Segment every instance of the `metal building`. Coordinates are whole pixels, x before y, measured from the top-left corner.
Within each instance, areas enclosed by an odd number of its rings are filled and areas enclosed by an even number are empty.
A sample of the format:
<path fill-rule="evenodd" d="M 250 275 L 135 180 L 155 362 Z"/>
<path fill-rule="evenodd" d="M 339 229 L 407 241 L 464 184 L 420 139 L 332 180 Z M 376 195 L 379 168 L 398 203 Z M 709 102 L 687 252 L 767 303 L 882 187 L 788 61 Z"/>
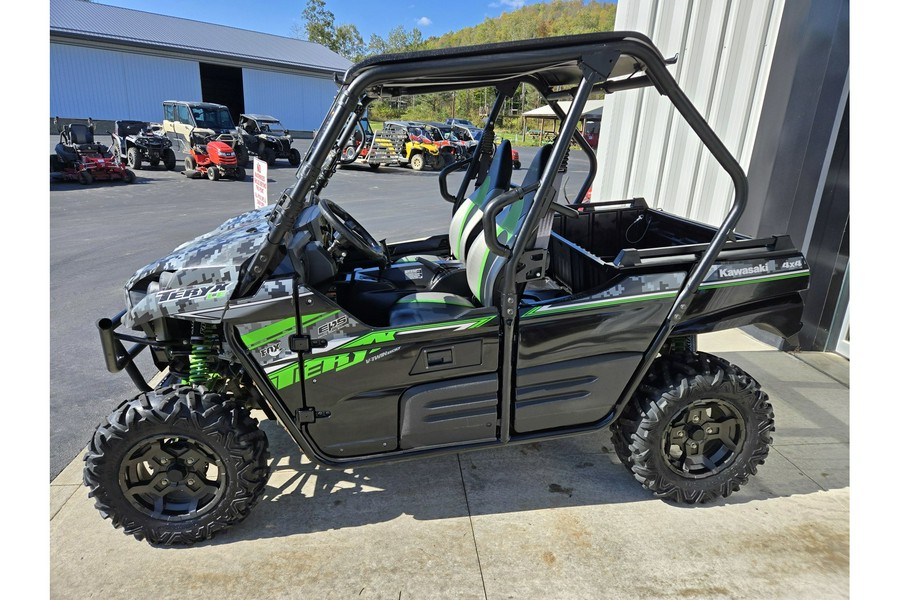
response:
<path fill-rule="evenodd" d="M 350 62 L 325 47 L 312 42 L 77 0 L 50 0 L 50 115 L 66 118 L 123 119 L 161 121 L 163 99 L 200 100 L 228 105 L 235 119 L 243 112 L 275 115 L 291 130 L 311 131 L 319 126 L 336 92 L 333 76 L 349 68 Z"/>
<path fill-rule="evenodd" d="M 619 0 L 615 29 L 645 32 L 667 57 L 679 56 L 672 74 L 748 174 L 749 186 L 748 206 L 737 229 L 754 237 L 788 233 L 810 262 L 811 276 L 799 345 L 806 350 L 835 350 L 849 357 L 849 144 L 849 0 L 724 0 L 715 3 L 692 0 Z M 594 183 L 593 200 L 614 200 L 643 196 L 651 206 L 719 226 L 734 197 L 729 179 L 667 100 L 649 89 L 610 95 L 606 100 L 598 150 L 599 171 Z"/>

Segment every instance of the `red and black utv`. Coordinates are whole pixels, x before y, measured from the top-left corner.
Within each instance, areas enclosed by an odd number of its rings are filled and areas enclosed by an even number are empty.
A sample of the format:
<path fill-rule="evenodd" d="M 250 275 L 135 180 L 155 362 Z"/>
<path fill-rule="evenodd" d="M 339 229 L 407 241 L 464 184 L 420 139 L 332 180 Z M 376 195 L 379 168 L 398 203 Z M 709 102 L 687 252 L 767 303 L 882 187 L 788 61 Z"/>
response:
<path fill-rule="evenodd" d="M 77 181 L 84 185 L 88 185 L 95 181 L 121 181 L 132 183 L 135 179 L 134 173 L 114 158 L 108 147 L 94 141 L 94 124 L 90 118 L 87 124 L 77 123 L 68 124 L 64 128 L 60 127 L 58 118 L 54 118 L 60 138 L 55 148 L 55 154 L 50 155 L 50 181 Z"/>

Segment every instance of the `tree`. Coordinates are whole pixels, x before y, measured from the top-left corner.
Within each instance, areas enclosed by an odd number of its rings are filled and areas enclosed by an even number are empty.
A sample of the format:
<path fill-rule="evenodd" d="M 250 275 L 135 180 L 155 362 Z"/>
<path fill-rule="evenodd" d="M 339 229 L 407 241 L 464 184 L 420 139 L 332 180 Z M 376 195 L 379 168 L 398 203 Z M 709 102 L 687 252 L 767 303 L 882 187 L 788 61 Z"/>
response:
<path fill-rule="evenodd" d="M 303 29 L 294 24 L 292 31 L 295 36 L 324 46 L 352 61 L 356 62 L 367 54 L 366 46 L 360 33 L 353 24 L 342 24 L 335 27 L 335 18 L 333 13 L 327 9 L 324 0 L 308 0 L 301 15 L 304 22 Z"/>

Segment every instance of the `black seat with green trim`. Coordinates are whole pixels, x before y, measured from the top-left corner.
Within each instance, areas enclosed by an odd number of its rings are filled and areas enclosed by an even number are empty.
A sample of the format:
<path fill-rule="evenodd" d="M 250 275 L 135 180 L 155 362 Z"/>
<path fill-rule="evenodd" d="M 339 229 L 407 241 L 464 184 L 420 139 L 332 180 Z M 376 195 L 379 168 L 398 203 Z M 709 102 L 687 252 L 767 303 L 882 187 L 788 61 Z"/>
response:
<path fill-rule="evenodd" d="M 461 318 L 468 311 L 478 307 L 492 305 L 499 290 L 502 269 L 508 259 L 495 253 L 486 245 L 484 231 L 480 230 L 466 253 L 466 278 L 471 295 L 468 299 L 460 295 L 431 291 L 415 292 L 401 297 L 391 308 L 389 318 L 391 327 Z M 518 234 L 531 207 L 536 191 L 532 191 L 503 209 L 497 217 L 497 236 L 500 243 L 507 245 Z M 548 145 L 541 148 L 536 155 L 522 183 L 522 188 L 539 181 L 548 160 L 552 147 Z"/>
<path fill-rule="evenodd" d="M 483 207 L 493 198 L 509 190 L 513 167 L 511 144 L 507 139 L 499 144 L 484 180 L 471 197 L 465 198 L 455 211 L 451 220 L 448 237 L 451 258 L 464 263 L 466 259 L 466 252 L 482 228 Z M 398 259 L 398 263 L 420 262 L 427 267 L 447 260 L 447 257 L 439 257 L 435 255 L 411 255 Z M 430 276 L 435 274 L 429 270 Z"/>

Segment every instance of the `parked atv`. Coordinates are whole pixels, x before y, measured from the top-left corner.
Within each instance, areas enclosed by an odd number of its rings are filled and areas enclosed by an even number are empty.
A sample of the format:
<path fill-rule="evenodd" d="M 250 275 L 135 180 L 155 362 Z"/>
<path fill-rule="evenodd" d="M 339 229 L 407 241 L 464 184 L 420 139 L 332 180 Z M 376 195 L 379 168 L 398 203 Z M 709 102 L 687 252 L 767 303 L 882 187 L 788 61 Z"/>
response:
<path fill-rule="evenodd" d="M 162 134 L 154 130 L 148 122 L 129 120 L 119 120 L 114 122 L 114 130 L 110 134 L 113 141 L 111 148 L 113 157 L 119 162 L 125 162 L 131 169 L 140 169 L 145 161 L 149 163 L 150 167 L 155 168 L 161 164 L 168 170 L 173 170 L 176 166 L 177 160 L 170 140 Z"/>
<path fill-rule="evenodd" d="M 172 101 L 163 101 L 164 119 L 162 125 L 164 135 L 171 140 L 173 147 L 178 149 L 183 155 L 190 155 L 194 144 L 193 136 L 195 132 L 207 139 L 223 141 L 233 149 L 237 157 L 238 166 L 245 167 L 249 160 L 249 152 L 238 133 L 228 108 L 224 105 L 202 102 Z"/>
<path fill-rule="evenodd" d="M 274 166 L 278 158 L 287 159 L 292 167 L 298 167 L 301 161 L 300 151 L 291 147 L 292 139 L 289 133 L 283 126 L 278 119 L 267 115 L 247 114 L 240 114 L 237 130 L 244 145 L 251 155 L 258 156 L 270 166 Z"/>
<path fill-rule="evenodd" d="M 204 176 L 215 182 L 221 178 L 229 178 L 242 181 L 247 177 L 244 167 L 240 166 L 235 152 L 227 135 L 222 134 L 215 136 L 202 132 L 191 132 L 192 145 L 189 154 L 184 160 L 184 175 L 190 178 L 199 178 Z"/>
<path fill-rule="evenodd" d="M 388 136 L 395 136 L 403 139 L 403 151 L 400 157 L 400 164 L 409 166 L 414 170 L 419 171 L 429 168 L 440 171 L 447 163 L 455 162 L 452 151 L 449 147 L 442 151 L 429 136 L 425 130 L 425 124 L 421 122 L 407 121 L 389 121 L 384 123 L 383 135 Z"/>
<path fill-rule="evenodd" d="M 772 407 L 756 379 L 724 359 L 696 350 L 696 334 L 754 324 L 791 339 L 799 330 L 810 269 L 787 235 L 751 239 L 733 232 L 747 202 L 747 179 L 742 169 L 676 83 L 663 56 L 644 34 L 632 32 L 606 32 L 369 58 L 350 68 L 294 182 L 275 205 L 239 215 L 137 271 L 125 286 L 125 310 L 97 322 L 107 369 L 127 372 L 141 393 L 121 403 L 97 429 L 85 457 L 84 480 L 101 514 L 128 534 L 160 544 L 187 544 L 208 538 L 243 520 L 264 493 L 270 470 L 266 436 L 248 411 L 259 408 L 282 425 L 311 462 L 339 469 L 549 440 L 611 428 L 615 450 L 627 472 L 653 495 L 686 504 L 709 502 L 737 491 L 767 458 L 774 428 Z M 453 210 L 446 235 L 395 243 L 380 242 L 339 204 L 323 195 L 350 135 L 372 99 L 472 87 L 497 85 L 494 104 L 473 157 L 447 166 L 438 176 L 439 194 Z M 579 117 L 591 92 L 626 93 L 638 87 L 656 91 L 670 101 L 734 183 L 734 204 L 719 228 L 654 210 L 643 199 L 583 200 L 598 170 L 594 160 L 572 205 L 560 201 L 561 169 L 572 140 L 587 154 L 594 151 L 578 131 Z M 504 104 L 523 82 L 550 99 L 567 89 L 573 100 L 555 143 L 541 147 L 518 185 L 511 183 L 512 155 L 508 140 L 493 146 L 493 128 Z M 151 389 L 133 360 L 146 347 L 162 377 Z M 457 192 L 448 191 L 448 173 L 465 168 Z"/>
<path fill-rule="evenodd" d="M 135 179 L 135 174 L 114 158 L 108 147 L 94 141 L 94 125 L 90 118 L 87 124 L 73 123 L 60 128 L 58 117 L 53 120 L 60 137 L 55 149 L 55 154 L 50 155 L 50 181 L 77 181 L 87 186 L 94 181 L 121 181 L 132 183 Z"/>

